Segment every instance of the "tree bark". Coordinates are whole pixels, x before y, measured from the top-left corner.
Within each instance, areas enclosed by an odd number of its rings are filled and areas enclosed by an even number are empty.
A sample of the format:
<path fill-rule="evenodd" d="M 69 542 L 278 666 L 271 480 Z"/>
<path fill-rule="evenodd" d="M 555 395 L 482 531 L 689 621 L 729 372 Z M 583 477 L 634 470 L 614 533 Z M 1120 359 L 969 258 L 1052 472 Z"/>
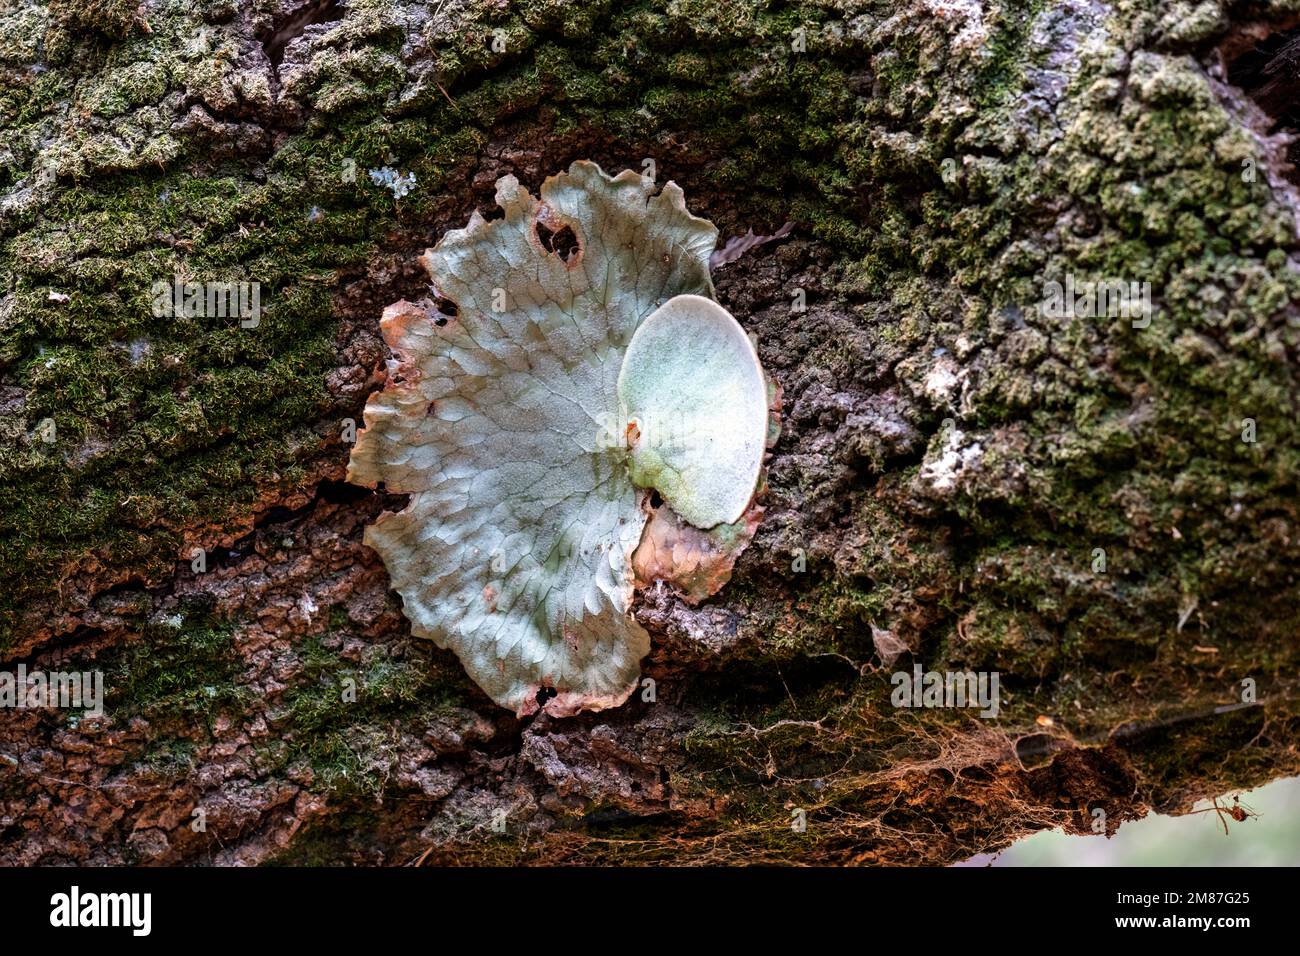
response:
<path fill-rule="evenodd" d="M 1054 0 L 858 2 L 480 0 L 206 3 L 184 12 L 144 0 L 0 1 L 0 459 L 0 671 L 102 671 L 105 713 L 16 708 L 0 712 L 0 863 L 950 863 L 1049 826 L 1084 834 L 1298 771 L 1297 372 L 1300 367 L 1296 207 L 1278 70 L 1300 3 L 1276 3 L 1270 22 L 1239 4 Z M 578 158 L 674 180 L 724 237 L 792 231 L 715 268 L 718 299 L 756 338 L 763 365 L 783 389 L 783 432 L 771 455 L 763 521 L 725 589 L 697 608 L 656 587 L 634 609 L 655 640 L 642 672 L 654 685 L 617 709 L 570 718 L 517 718 L 485 698 L 452 655 L 414 638 L 363 528 L 401 500 L 345 484 L 348 427 L 385 376 L 382 307 L 426 292 L 417 254 L 478 210 L 490 215 L 494 181 L 510 173 L 531 189 Z M 151 287 L 175 278 L 259 283 L 260 322 L 155 316 Z M 898 677 L 916 670 L 997 675 L 998 711 L 897 705 Z M 1150 314 L 1056 314 L 1051 291 L 1103 280 L 1149 285 Z M 397 199 L 367 174 L 383 167 L 415 175 L 414 191 Z"/>

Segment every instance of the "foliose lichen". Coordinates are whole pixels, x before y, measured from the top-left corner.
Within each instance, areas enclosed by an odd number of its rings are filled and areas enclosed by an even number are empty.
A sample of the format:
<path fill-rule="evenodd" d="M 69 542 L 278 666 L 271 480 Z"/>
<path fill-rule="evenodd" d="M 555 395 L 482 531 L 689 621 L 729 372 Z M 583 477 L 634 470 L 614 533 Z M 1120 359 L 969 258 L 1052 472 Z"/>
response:
<path fill-rule="evenodd" d="M 713 301 L 708 259 L 716 243 L 717 229 L 687 212 L 681 190 L 670 182 L 656 195 L 653 180 L 627 170 L 612 179 L 592 163 L 580 162 L 543 183 L 540 202 L 507 175 L 496 186 L 504 218 L 488 222 L 475 213 L 466 229 L 449 232 L 424 258 L 435 294 L 423 303 L 398 302 L 386 311 L 381 326 L 394 355 L 386 387 L 371 398 L 350 464 L 349 480 L 412 495 L 405 511 L 384 514 L 365 539 L 382 555 L 416 634 L 455 650 L 473 679 L 496 701 L 524 715 L 542 707 L 556 716 L 617 706 L 634 690 L 650 637 L 630 614 L 635 582 L 634 557 L 650 514 L 671 508 L 698 530 L 740 522 L 753 502 L 768 434 L 769 387 L 752 344 L 734 318 Z M 578 249 L 566 257 L 554 239 L 571 229 Z M 723 536 L 743 548 L 747 534 Z"/>

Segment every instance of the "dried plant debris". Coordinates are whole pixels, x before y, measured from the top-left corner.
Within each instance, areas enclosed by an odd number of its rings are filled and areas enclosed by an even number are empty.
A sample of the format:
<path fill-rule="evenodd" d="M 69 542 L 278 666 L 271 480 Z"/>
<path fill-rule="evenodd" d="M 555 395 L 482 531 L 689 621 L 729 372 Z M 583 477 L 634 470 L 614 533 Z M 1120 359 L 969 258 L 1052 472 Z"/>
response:
<path fill-rule="evenodd" d="M 579 162 L 543 184 L 539 201 L 509 175 L 497 182 L 497 201 L 506 215 L 489 223 L 475 212 L 467 228 L 450 232 L 424 256 L 435 294 L 423 303 L 398 302 L 387 310 L 380 325 L 393 354 L 386 387 L 370 398 L 349 468 L 350 481 L 411 495 L 405 511 L 384 514 L 367 532 L 366 541 L 382 555 L 415 633 L 455 650 L 472 678 L 497 702 L 524 716 L 541 708 L 556 716 L 617 706 L 634 690 L 650 637 L 630 615 L 635 586 L 663 578 L 697 601 L 720 588 L 762 513 L 755 505 L 774 394 L 751 343 L 735 319 L 713 301 L 708 259 L 718 236 L 714 225 L 687 212 L 682 191 L 670 182 L 657 195 L 652 181 L 628 170 L 612 178 L 593 163 Z M 576 251 L 559 250 L 552 239 L 567 228 L 577 241 Z"/>
<path fill-rule="evenodd" d="M 646 524 L 641 542 L 632 558 L 638 587 L 646 587 L 658 580 L 671 585 L 688 604 L 695 605 L 716 593 L 729 580 L 736 559 L 753 538 L 763 514 L 763 508 L 755 503 L 738 521 L 706 530 L 697 528 L 684 521 L 669 507 L 662 507 L 655 510 Z"/>
<path fill-rule="evenodd" d="M 752 249 L 760 247 L 768 243 L 788 237 L 793 229 L 793 222 L 785 222 L 773 235 L 756 235 L 751 227 L 744 236 L 735 236 L 727 240 L 723 247 L 713 252 L 710 258 L 710 267 L 717 269 L 738 260 Z"/>

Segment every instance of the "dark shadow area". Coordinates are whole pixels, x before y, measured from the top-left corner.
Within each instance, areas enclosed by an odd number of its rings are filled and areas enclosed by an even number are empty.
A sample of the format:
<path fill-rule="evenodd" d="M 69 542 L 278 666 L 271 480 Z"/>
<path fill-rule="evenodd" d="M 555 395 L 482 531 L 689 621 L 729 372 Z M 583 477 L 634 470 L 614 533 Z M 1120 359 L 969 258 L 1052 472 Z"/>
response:
<path fill-rule="evenodd" d="M 278 19 L 270 33 L 259 37 L 269 60 L 277 71 L 284 58 L 284 52 L 289 42 L 304 34 L 307 27 L 312 25 L 342 20 L 346 11 L 337 0 L 313 0 L 283 18 Z"/>
<path fill-rule="evenodd" d="M 1287 158 L 1291 165 L 1287 175 L 1291 181 L 1300 184 L 1300 138 L 1295 135 L 1300 128 L 1300 26 L 1271 34 L 1228 62 L 1228 80 L 1248 95 L 1275 122 L 1274 131 L 1292 132 L 1292 141 L 1287 148 Z"/>

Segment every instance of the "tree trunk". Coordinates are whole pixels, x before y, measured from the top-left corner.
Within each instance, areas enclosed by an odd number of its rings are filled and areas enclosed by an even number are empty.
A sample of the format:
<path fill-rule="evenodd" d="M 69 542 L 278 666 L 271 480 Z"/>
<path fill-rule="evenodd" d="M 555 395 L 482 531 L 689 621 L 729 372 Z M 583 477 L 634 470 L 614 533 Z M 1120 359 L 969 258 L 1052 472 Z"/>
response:
<path fill-rule="evenodd" d="M 1 672 L 102 671 L 105 711 L 13 708 L 0 715 L 0 863 L 818 862 L 949 863 L 1050 826 L 1084 834 L 1296 771 L 1300 538 L 1296 199 L 1286 156 L 1296 69 L 1288 45 L 1300 3 L 1277 3 L 1270 23 L 1229 2 L 734 0 L 209 1 L 186 13 L 146 0 L 0 0 L 0 610 Z M 655 640 L 641 673 L 654 682 L 619 708 L 571 718 L 517 717 L 490 702 L 451 654 L 413 637 L 382 563 L 361 541 L 365 526 L 401 500 L 345 484 L 349 428 L 386 373 L 377 319 L 386 304 L 426 292 L 417 254 L 478 210 L 489 216 L 495 180 L 510 173 L 531 189 L 580 158 L 677 181 L 691 210 L 731 236 L 792 231 L 715 268 L 718 300 L 756 336 L 762 363 L 783 389 L 783 419 L 757 536 L 718 596 L 693 608 L 662 587 L 644 592 L 634 612 Z M 156 317 L 151 288 L 175 278 L 259 283 L 261 320 Z M 996 716 L 971 707 L 898 707 L 901 679 L 919 670 L 997 676 Z M 1078 297 L 1090 282 L 1123 282 L 1131 316 Z M 397 198 L 367 172 L 415 173 L 414 190 Z"/>

